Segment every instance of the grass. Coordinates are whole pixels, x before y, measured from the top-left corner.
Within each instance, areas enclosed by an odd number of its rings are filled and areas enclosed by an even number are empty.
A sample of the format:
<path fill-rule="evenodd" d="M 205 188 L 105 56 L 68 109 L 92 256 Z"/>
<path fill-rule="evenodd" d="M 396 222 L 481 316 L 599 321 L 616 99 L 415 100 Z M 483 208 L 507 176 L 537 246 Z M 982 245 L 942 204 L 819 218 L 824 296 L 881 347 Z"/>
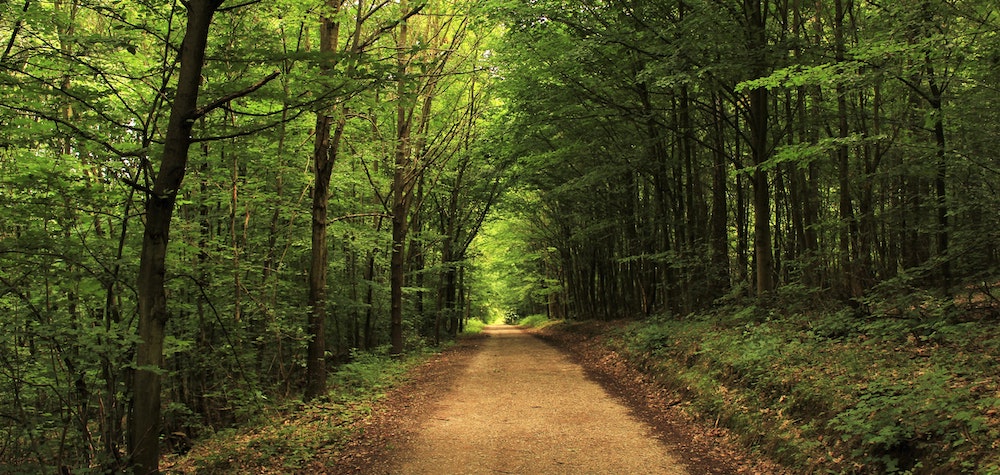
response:
<path fill-rule="evenodd" d="M 539 314 L 534 315 L 530 315 L 520 319 L 517 323 L 518 326 L 529 328 L 542 328 L 559 322 L 555 320 L 549 320 L 547 316 Z"/>
<path fill-rule="evenodd" d="M 463 334 L 472 335 L 481 333 L 487 324 L 481 320 L 475 318 L 471 318 L 466 321 L 464 328 Z"/>
<path fill-rule="evenodd" d="M 300 471 L 325 455 L 334 453 L 348 441 L 354 432 L 355 422 L 370 414 L 375 403 L 383 397 L 389 389 L 403 381 L 408 371 L 431 356 L 432 352 L 424 350 L 401 357 L 391 357 L 386 350 L 372 353 L 358 352 L 350 362 L 339 367 L 328 382 L 331 389 L 327 396 L 312 402 L 290 401 L 263 411 L 257 421 L 243 427 L 219 432 L 198 443 L 189 453 L 183 456 L 167 456 L 162 464 L 164 473 L 171 474 L 255 473 L 260 474 L 282 474 Z"/>
<path fill-rule="evenodd" d="M 744 443 L 804 472 L 861 473 L 1000 473 L 1000 370 L 996 358 L 1000 351 L 1000 328 L 991 322 L 962 322 L 941 314 L 934 318 L 858 317 L 847 311 L 790 313 L 752 306 L 681 319 L 655 319 L 634 323 L 608 337 L 610 346 L 684 396 L 699 415 L 729 427 L 741 435 Z"/>

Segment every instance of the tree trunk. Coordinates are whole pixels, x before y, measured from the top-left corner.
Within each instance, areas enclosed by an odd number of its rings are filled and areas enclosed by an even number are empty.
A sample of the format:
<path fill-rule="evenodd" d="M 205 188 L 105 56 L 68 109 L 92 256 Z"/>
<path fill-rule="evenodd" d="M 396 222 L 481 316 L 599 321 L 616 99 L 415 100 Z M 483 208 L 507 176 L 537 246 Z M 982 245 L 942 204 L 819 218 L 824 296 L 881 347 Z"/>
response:
<path fill-rule="evenodd" d="M 771 215 L 770 204 L 770 192 L 767 174 L 761 167 L 769 157 L 768 130 L 768 90 L 762 86 L 750 91 L 750 107 L 748 113 L 750 132 L 750 147 L 755 168 L 752 177 L 754 213 L 754 246 L 756 289 L 759 296 L 768 293 L 775 289 L 770 221 Z M 766 52 L 767 43 L 764 17 L 761 0 L 745 0 L 744 5 L 748 28 L 748 45 L 752 60 L 751 68 L 754 79 L 767 75 Z"/>
<path fill-rule="evenodd" d="M 410 135 L 412 117 L 406 103 L 407 60 L 406 53 L 408 46 L 408 24 L 404 21 L 399 25 L 397 41 L 397 64 L 398 68 L 397 87 L 397 135 L 394 155 L 395 161 L 392 189 L 392 245 L 390 261 L 390 341 L 392 354 L 401 354 L 403 350 L 402 305 L 402 290 L 405 283 L 405 269 L 404 265 L 409 203 L 409 173 Z M 401 11 L 406 11 L 407 1 L 403 0 L 399 3 Z"/>
<path fill-rule="evenodd" d="M 326 370 L 325 361 L 326 345 L 325 336 L 328 259 L 327 226 L 330 180 L 344 126 L 344 118 L 336 121 L 336 129 L 331 138 L 331 130 L 335 121 L 333 107 L 317 112 L 313 160 L 314 176 L 312 207 L 311 259 L 309 277 L 307 333 L 311 336 L 307 350 L 305 399 L 310 400 L 326 393 Z M 322 16 L 320 30 L 320 54 L 336 52 L 339 34 L 339 21 L 330 19 L 336 17 L 341 5 L 341 1 L 333 0 L 326 5 L 331 8 L 330 17 Z M 330 74 L 333 65 L 325 63 L 320 67 L 322 74 Z"/>
<path fill-rule="evenodd" d="M 312 213 L 311 260 L 309 274 L 309 288 L 308 297 L 309 315 L 306 329 L 311 337 L 307 351 L 306 384 L 304 398 L 308 400 L 326 394 L 326 377 L 325 358 L 326 348 L 325 335 L 328 258 L 327 231 L 327 211 L 329 199 L 329 187 L 334 163 L 345 124 L 343 118 L 338 120 L 334 134 L 330 137 L 332 117 L 321 113 L 317 118 L 316 141 L 314 149 L 314 180 Z"/>
<path fill-rule="evenodd" d="M 137 288 L 139 315 L 138 331 L 140 340 L 136 349 L 136 369 L 133 381 L 133 411 L 131 420 L 130 441 L 133 474 L 158 474 L 160 418 L 160 398 L 165 326 L 169 317 L 165 288 L 166 256 L 170 224 L 177 193 L 185 175 L 192 129 L 197 111 L 197 101 L 208 35 L 213 15 L 221 2 L 214 0 L 192 0 L 186 4 L 188 13 L 186 32 L 181 47 L 178 83 L 170 114 L 160 166 L 146 204 L 146 223 L 143 239 Z"/>
<path fill-rule="evenodd" d="M 952 281 L 950 257 L 948 256 L 949 240 L 949 225 L 947 195 L 947 188 L 946 137 L 943 116 L 943 99 L 944 89 L 939 83 L 933 67 L 928 65 L 927 69 L 929 78 L 930 102 L 933 111 L 934 123 L 933 132 L 935 140 L 935 156 L 936 162 L 934 184 L 937 219 L 937 257 L 942 260 L 941 274 L 941 287 L 946 294 L 950 294 Z"/>
<path fill-rule="evenodd" d="M 839 214 L 840 220 L 839 237 L 839 254 L 845 297 L 853 299 L 861 296 L 863 292 L 856 268 L 857 264 L 853 254 L 857 237 L 857 222 L 854 215 L 851 188 L 849 150 L 846 143 L 840 143 L 836 150 L 839 190 Z M 835 60 L 839 63 L 846 61 L 846 52 L 844 32 L 844 24 L 845 12 L 842 0 L 836 0 L 834 21 L 835 53 Z M 847 101 L 847 91 L 843 83 L 838 83 L 835 89 L 837 98 L 838 137 L 846 142 L 850 134 Z"/>
<path fill-rule="evenodd" d="M 713 130 L 715 137 L 715 149 L 713 153 L 712 186 L 712 199 L 709 237 L 711 252 L 710 282 L 711 290 L 710 297 L 714 299 L 723 296 L 729 287 L 729 271 L 730 263 L 729 256 L 728 211 L 727 173 L 728 163 L 725 151 L 724 122 L 724 109 L 720 98 L 714 97 L 713 101 L 715 116 L 713 123 Z"/>
<path fill-rule="evenodd" d="M 401 354 L 403 350 L 402 315 L 402 290 L 405 283 L 404 262 L 404 251 L 406 232 L 406 204 L 404 198 L 394 198 L 392 225 L 392 247 L 390 261 L 390 297 L 391 301 L 390 312 L 390 341 L 392 354 Z M 396 174 L 402 174 L 398 170 Z M 398 194 L 402 195 L 401 189 Z"/>
<path fill-rule="evenodd" d="M 365 298 L 364 302 L 365 312 L 363 340 L 362 348 L 366 350 L 372 349 L 376 346 L 375 337 L 375 329 L 376 317 L 374 313 L 374 281 L 376 261 L 375 252 L 374 249 L 367 254 L 367 264 L 365 268 L 363 277 L 366 287 Z M 379 223 L 376 228 L 376 231 L 381 231 L 381 218 L 378 219 Z"/>

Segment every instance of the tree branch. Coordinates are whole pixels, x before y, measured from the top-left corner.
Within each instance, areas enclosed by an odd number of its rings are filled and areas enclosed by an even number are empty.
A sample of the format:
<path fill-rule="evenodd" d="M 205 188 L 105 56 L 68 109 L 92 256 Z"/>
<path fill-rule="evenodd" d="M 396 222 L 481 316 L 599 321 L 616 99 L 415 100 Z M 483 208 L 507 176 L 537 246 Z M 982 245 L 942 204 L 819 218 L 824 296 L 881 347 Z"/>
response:
<path fill-rule="evenodd" d="M 196 110 L 188 120 L 194 120 L 199 119 L 213 110 L 220 107 L 229 102 L 236 99 L 250 94 L 256 91 L 280 75 L 280 71 L 275 71 L 257 83 L 249 87 L 222 97 Z"/>
<path fill-rule="evenodd" d="M 16 42 L 16 40 L 22 29 L 24 24 L 24 19 L 19 19 L 16 23 L 2 55 L 0 55 L 0 64 L 5 63 L 13 48 Z M 22 8 L 22 14 L 27 13 L 30 7 L 31 0 L 26 0 Z"/>
<path fill-rule="evenodd" d="M 389 23 L 376 30 L 357 46 L 357 51 L 362 51 L 375 42 L 378 38 L 392 30 L 399 24 L 420 13 L 427 3 L 423 3 L 415 7 L 400 18 Z"/>
<path fill-rule="evenodd" d="M 87 131 L 65 119 L 49 113 L 24 107 L 20 107 L 8 104 L 4 104 L 0 103 L 0 107 L 34 116 L 38 118 L 46 120 L 69 129 L 79 137 L 92 142 L 104 148 L 113 154 L 119 157 L 141 157 L 145 155 L 147 151 L 144 147 L 134 150 L 122 150 L 118 148 L 94 134 Z"/>
<path fill-rule="evenodd" d="M 148 196 L 154 196 L 156 195 L 153 190 L 143 185 L 129 179 L 125 177 L 119 176 L 118 179 L 133 189 L 144 193 Z"/>
<path fill-rule="evenodd" d="M 327 224 L 331 223 L 344 220 L 361 218 L 370 217 L 376 217 L 389 218 L 393 217 L 389 214 L 377 212 L 369 212 L 365 213 L 358 213 L 345 215 L 329 219 Z"/>
<path fill-rule="evenodd" d="M 226 140 L 243 137 L 250 136 L 266 130 L 272 129 L 284 123 L 290 122 L 287 120 L 277 120 L 263 125 L 241 130 L 228 134 L 203 137 L 191 137 L 191 143 L 198 143 L 222 140 Z M 303 113 L 296 113 L 293 118 L 293 119 L 301 115 Z"/>
<path fill-rule="evenodd" d="M 221 7 L 221 1 L 220 6 L 216 11 L 220 13 L 223 13 L 231 11 L 242 8 L 259 3 L 263 0 L 250 0 L 236 5 L 228 6 L 224 8 Z"/>

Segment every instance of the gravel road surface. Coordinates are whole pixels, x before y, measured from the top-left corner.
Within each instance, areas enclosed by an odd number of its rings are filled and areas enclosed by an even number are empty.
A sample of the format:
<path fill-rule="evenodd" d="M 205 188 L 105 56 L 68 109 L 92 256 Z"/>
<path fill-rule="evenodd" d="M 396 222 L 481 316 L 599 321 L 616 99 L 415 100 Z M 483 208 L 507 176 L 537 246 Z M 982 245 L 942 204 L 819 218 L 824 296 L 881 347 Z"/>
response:
<path fill-rule="evenodd" d="M 426 410 L 428 417 L 402 441 L 397 441 L 388 453 L 388 474 L 689 474 L 677 457 L 652 434 L 652 428 L 631 415 L 629 409 L 610 396 L 596 383 L 587 378 L 582 368 L 563 353 L 516 327 L 489 326 L 480 348 L 446 391 Z"/>

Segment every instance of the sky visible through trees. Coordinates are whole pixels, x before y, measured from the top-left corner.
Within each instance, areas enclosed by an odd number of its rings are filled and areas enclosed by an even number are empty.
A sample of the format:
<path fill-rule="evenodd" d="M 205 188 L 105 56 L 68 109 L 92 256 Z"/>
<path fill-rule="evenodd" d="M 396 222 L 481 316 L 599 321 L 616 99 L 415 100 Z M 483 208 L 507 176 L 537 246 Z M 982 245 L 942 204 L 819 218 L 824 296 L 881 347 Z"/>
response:
<path fill-rule="evenodd" d="M 863 313 L 889 298 L 906 308 L 927 298 L 995 302 L 1000 240 L 1000 14 L 994 2 L 983 0 L 822 1 L 764 0 L 561 1 L 557 0 L 250 1 L 25 0 L 0 3 L 0 418 L 0 466 L 50 473 L 65 468 L 156 473 L 159 454 L 172 449 L 170 433 L 194 437 L 238 424 L 273 399 L 324 396 L 329 369 L 365 352 L 398 354 L 455 337 L 468 318 L 539 314 L 555 318 L 683 316 L 735 299 L 776 299 L 794 295 L 843 303 Z"/>

